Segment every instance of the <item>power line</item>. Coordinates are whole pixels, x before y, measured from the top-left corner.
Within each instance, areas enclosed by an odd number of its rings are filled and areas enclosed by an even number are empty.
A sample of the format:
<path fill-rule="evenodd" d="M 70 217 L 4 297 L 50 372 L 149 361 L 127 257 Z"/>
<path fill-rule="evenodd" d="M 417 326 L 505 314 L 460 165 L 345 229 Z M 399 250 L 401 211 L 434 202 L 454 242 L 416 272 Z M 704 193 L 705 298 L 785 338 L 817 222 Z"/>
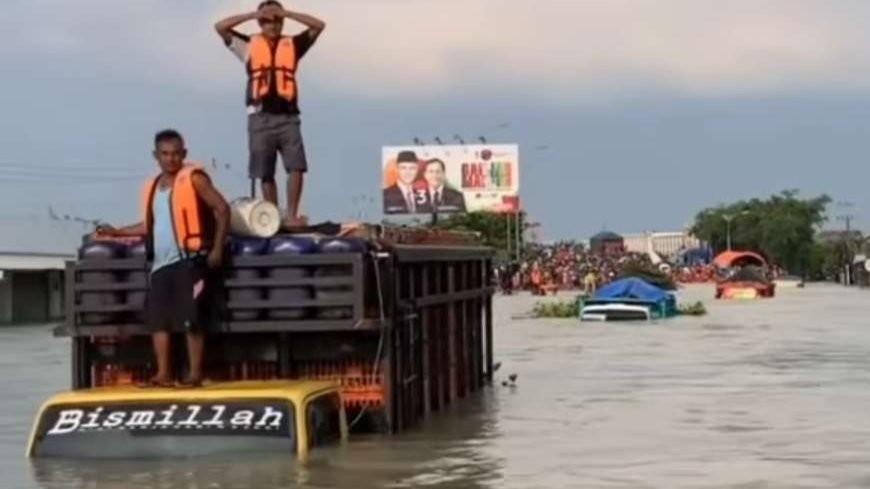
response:
<path fill-rule="evenodd" d="M 137 165 L 136 167 L 126 166 L 100 166 L 72 163 L 61 165 L 50 165 L 39 163 L 30 164 L 18 163 L 8 163 L 0 162 L 0 171 L 19 172 L 84 172 L 89 173 L 93 172 L 100 173 L 128 173 L 132 171 L 140 172 L 146 170 L 146 165 Z"/>
<path fill-rule="evenodd" d="M 141 181 L 143 177 L 136 177 L 132 176 L 124 177 L 120 176 L 114 177 L 49 176 L 40 177 L 38 176 L 12 176 L 0 175 L 0 184 L 11 184 L 15 183 L 28 184 L 63 185 L 72 183 L 79 184 L 105 184 Z"/>

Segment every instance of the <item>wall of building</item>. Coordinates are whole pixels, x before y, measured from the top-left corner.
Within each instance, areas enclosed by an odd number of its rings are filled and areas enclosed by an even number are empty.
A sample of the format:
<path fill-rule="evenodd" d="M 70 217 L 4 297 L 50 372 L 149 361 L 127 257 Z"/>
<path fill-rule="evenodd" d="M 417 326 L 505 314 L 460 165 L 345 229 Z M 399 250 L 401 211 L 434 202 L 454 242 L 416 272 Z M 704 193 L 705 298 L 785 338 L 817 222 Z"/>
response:
<path fill-rule="evenodd" d="M 54 270 L 48 272 L 49 292 L 48 320 L 59 320 L 63 318 L 64 314 L 64 272 Z"/>
<path fill-rule="evenodd" d="M 16 324 L 39 323 L 62 320 L 64 312 L 64 300 L 63 271 L 7 271 L 3 273 L 4 277 L 0 282 L 0 324 Z"/>
<path fill-rule="evenodd" d="M 700 246 L 699 240 L 687 233 L 679 232 L 664 232 L 660 233 L 648 233 L 630 234 L 624 236 L 625 245 L 627 251 L 639 253 L 647 253 L 651 244 L 653 251 L 664 257 L 668 257 L 684 249 L 690 249 Z"/>
<path fill-rule="evenodd" d="M 12 322 L 12 289 L 13 279 L 12 274 L 8 272 L 4 272 L 3 277 L 0 281 L 0 324 L 8 324 Z"/>
<path fill-rule="evenodd" d="M 12 320 L 16 324 L 44 322 L 48 320 L 49 291 L 48 286 L 48 272 L 30 271 L 13 271 L 14 283 L 13 287 Z"/>

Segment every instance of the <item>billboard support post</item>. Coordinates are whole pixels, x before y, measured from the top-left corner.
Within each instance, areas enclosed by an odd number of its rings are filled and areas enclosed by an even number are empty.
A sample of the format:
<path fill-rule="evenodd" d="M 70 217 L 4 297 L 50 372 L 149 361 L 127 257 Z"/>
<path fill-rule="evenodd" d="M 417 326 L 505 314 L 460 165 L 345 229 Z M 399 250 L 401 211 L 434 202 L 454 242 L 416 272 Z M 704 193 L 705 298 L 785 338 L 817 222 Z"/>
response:
<path fill-rule="evenodd" d="M 506 231 L 505 243 L 506 247 L 506 255 L 509 260 L 512 254 L 511 250 L 512 246 L 511 225 L 511 219 L 509 213 L 505 213 Z"/>
<path fill-rule="evenodd" d="M 522 257 L 521 255 L 522 243 L 522 230 L 521 215 L 519 209 L 515 212 L 516 220 L 516 254 L 517 262 L 520 262 Z"/>

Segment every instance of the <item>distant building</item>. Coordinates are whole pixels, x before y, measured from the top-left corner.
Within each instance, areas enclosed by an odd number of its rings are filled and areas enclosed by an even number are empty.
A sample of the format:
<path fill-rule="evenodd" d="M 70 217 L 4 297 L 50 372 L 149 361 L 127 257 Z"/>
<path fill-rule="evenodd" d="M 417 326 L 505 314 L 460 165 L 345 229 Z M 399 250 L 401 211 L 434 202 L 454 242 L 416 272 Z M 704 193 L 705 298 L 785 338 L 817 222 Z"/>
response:
<path fill-rule="evenodd" d="M 849 232 L 842 230 L 826 230 L 818 233 L 817 238 L 818 241 L 824 243 L 831 243 L 848 240 L 855 242 L 861 241 L 863 237 L 861 231 L 854 230 Z"/>
<path fill-rule="evenodd" d="M 69 255 L 42 253 L 0 252 L 0 324 L 43 323 L 62 319 L 64 311 L 64 276 L 65 262 L 75 257 Z"/>
<path fill-rule="evenodd" d="M 651 251 L 663 257 L 671 257 L 683 251 L 700 247 L 702 243 L 698 239 L 687 232 L 648 232 L 644 233 L 627 234 L 623 236 L 626 251 L 638 253 L 648 253 Z"/>
<path fill-rule="evenodd" d="M 590 238 L 590 249 L 593 253 L 612 254 L 617 254 L 622 253 L 625 249 L 624 241 L 623 237 L 615 233 L 607 231 L 603 231 Z"/>

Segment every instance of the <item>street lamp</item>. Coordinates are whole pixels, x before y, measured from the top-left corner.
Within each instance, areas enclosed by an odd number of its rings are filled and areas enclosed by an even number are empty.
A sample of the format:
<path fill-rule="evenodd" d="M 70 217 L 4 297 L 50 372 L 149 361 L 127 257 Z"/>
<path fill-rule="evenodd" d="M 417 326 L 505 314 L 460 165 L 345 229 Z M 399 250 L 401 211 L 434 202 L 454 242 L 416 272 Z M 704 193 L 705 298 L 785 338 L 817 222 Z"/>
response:
<path fill-rule="evenodd" d="M 726 246 L 728 251 L 732 251 L 731 230 L 731 224 L 732 220 L 738 216 L 743 215 L 749 214 L 749 211 L 744 210 L 740 212 L 735 215 L 729 214 L 723 214 L 722 216 L 726 223 Z"/>

